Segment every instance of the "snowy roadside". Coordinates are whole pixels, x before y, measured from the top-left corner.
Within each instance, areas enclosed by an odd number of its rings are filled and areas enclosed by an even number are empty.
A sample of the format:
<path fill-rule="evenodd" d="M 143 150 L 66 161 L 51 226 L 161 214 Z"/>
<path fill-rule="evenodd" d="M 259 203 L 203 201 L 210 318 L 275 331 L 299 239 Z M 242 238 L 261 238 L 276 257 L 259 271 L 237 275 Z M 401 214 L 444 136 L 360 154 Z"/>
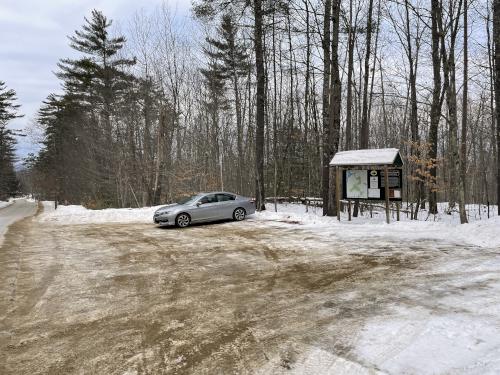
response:
<path fill-rule="evenodd" d="M 0 209 L 5 208 L 13 204 L 15 200 L 11 199 L 8 201 L 0 201 Z"/>
<path fill-rule="evenodd" d="M 248 217 L 249 222 L 282 226 L 300 225 L 301 229 L 320 233 L 326 236 L 334 237 L 344 240 L 355 240 L 364 238 L 385 239 L 404 241 L 435 240 L 460 245 L 468 245 L 482 247 L 500 247 L 500 217 L 496 216 L 486 219 L 472 221 L 468 224 L 459 225 L 457 215 L 440 214 L 431 221 L 420 220 L 412 221 L 402 214 L 400 222 L 394 221 L 386 225 L 384 215 L 380 212 L 375 211 L 373 219 L 366 216 L 358 217 L 349 222 L 345 216 L 339 223 L 335 218 L 321 216 L 321 209 L 316 207 L 309 207 L 307 213 L 305 205 L 295 204 L 278 204 L 278 212 L 274 212 L 274 205 L 269 204 L 266 211 Z M 44 213 L 37 219 L 43 222 L 52 222 L 58 224 L 71 224 L 136 223 L 152 223 L 153 212 L 161 206 L 138 208 L 91 210 L 78 205 L 60 206 L 54 211 L 53 202 L 44 202 Z"/>

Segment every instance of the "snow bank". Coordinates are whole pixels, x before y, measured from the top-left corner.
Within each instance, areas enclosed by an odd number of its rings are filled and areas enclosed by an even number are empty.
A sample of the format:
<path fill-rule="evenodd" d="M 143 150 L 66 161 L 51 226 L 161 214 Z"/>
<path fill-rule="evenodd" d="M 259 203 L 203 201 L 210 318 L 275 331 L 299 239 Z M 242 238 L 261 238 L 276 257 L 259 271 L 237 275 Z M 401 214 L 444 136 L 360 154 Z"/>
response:
<path fill-rule="evenodd" d="M 44 211 L 38 219 L 42 222 L 52 222 L 60 224 L 90 224 L 113 223 L 152 223 L 153 214 L 160 206 L 153 207 L 137 208 L 133 209 L 131 208 L 113 209 L 93 210 L 87 209 L 83 206 L 73 205 L 65 206 L 59 205 L 56 211 L 53 202 L 43 202 L 44 207 Z"/>
<path fill-rule="evenodd" d="M 0 201 L 0 209 L 5 208 L 5 207 L 9 206 L 15 202 L 12 200 L 8 200 L 10 201 Z"/>

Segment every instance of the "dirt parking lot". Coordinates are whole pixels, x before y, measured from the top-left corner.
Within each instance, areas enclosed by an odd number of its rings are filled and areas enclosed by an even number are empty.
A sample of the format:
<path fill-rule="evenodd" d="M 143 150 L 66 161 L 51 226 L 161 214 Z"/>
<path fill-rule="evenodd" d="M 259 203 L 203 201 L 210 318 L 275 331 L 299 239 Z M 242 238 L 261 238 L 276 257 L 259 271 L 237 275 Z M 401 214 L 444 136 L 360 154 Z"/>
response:
<path fill-rule="evenodd" d="M 453 258 L 453 246 L 444 244 L 358 241 L 350 243 L 304 230 L 297 224 L 251 220 L 195 226 L 182 230 L 171 228 L 162 229 L 146 224 L 72 225 L 38 224 L 35 218 L 29 218 L 12 225 L 0 250 L 0 374 L 59 374 L 78 373 L 125 374 L 214 374 L 277 373 L 292 370 L 305 348 L 317 348 L 372 370 L 377 369 L 352 350 L 366 319 L 389 314 L 392 306 L 418 306 L 438 313 L 443 308 L 438 295 L 450 280 L 450 275 L 432 271 L 432 265 L 446 258 Z M 462 248 L 461 257 L 469 249 Z"/>

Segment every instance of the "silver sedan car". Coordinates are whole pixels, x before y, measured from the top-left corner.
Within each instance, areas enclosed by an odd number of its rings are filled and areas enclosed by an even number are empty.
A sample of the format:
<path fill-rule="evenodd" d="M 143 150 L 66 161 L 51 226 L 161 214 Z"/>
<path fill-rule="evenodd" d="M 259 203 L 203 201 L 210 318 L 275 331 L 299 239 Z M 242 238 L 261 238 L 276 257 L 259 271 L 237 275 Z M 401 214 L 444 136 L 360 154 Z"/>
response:
<path fill-rule="evenodd" d="M 246 216 L 255 213 L 255 201 L 251 198 L 240 196 L 236 194 L 225 192 L 211 192 L 209 193 L 202 193 L 182 199 L 178 203 L 167 205 L 158 209 L 154 214 L 153 221 L 161 226 L 175 225 L 182 228 L 186 227 L 192 223 L 197 223 L 229 219 L 233 219 L 239 221 L 244 220 Z"/>

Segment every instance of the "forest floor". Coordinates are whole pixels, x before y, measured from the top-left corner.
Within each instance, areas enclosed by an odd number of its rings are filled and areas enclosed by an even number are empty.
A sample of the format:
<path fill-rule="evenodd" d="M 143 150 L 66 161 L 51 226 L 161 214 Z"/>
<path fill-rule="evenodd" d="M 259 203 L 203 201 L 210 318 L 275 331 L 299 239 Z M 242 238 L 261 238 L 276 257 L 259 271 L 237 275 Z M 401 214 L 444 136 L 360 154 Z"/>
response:
<path fill-rule="evenodd" d="M 448 223 L 405 222 L 390 224 L 336 223 L 333 219 L 314 217 L 289 206 L 288 212 L 257 214 L 243 222 L 226 222 L 180 229 L 155 227 L 151 222 L 150 209 L 90 211 L 77 207 L 64 207 L 52 212 L 47 204 L 44 211 L 10 225 L 0 249 L 0 374 L 65 373 L 144 374 L 148 373 L 347 374 L 401 373 L 418 374 L 483 374 L 500 372 L 500 249 L 491 238 L 479 241 L 482 235 L 500 234 L 494 219 L 460 229 Z"/>

